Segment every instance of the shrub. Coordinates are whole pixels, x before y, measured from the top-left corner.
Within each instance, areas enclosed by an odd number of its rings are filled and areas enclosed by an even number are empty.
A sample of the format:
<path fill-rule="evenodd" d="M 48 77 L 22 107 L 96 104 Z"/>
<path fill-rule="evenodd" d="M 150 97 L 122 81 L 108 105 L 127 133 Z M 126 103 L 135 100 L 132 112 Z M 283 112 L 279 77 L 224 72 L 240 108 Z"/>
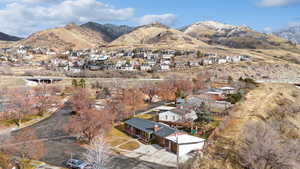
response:
<path fill-rule="evenodd" d="M 227 97 L 226 101 L 230 102 L 230 103 L 234 104 L 238 102 L 242 99 L 242 94 L 239 92 L 235 94 L 228 94 Z"/>

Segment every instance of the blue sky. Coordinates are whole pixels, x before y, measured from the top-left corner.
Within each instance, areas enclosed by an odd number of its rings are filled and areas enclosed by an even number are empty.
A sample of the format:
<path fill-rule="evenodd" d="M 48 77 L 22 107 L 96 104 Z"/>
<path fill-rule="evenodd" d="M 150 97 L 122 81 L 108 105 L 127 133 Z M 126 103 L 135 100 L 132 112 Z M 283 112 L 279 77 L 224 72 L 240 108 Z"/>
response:
<path fill-rule="evenodd" d="M 88 21 L 92 21 L 102 23 L 107 23 L 137 25 L 147 24 L 155 21 L 159 21 L 173 27 L 180 27 L 191 24 L 198 21 L 213 20 L 235 25 L 246 25 L 256 30 L 262 31 L 267 30 L 278 30 L 292 25 L 296 25 L 300 23 L 300 0 L 211 0 L 207 1 L 203 0 L 0 0 L 0 31 L 14 35 L 25 36 L 39 30 L 60 26 L 73 22 L 80 24 Z"/>
<path fill-rule="evenodd" d="M 141 16 L 148 14 L 154 14 L 172 13 L 177 16 L 177 20 L 174 26 L 181 26 L 204 20 L 214 20 L 231 24 L 246 25 L 258 30 L 262 30 L 269 27 L 276 29 L 287 27 L 289 23 L 295 22 L 300 20 L 300 3 L 291 3 L 266 6 L 263 6 L 259 0 L 211 0 L 207 1 L 203 0 L 153 0 L 149 1 L 141 0 L 104 0 L 102 1 L 111 4 L 115 4 L 121 7 L 134 7 L 136 9 L 136 15 Z"/>

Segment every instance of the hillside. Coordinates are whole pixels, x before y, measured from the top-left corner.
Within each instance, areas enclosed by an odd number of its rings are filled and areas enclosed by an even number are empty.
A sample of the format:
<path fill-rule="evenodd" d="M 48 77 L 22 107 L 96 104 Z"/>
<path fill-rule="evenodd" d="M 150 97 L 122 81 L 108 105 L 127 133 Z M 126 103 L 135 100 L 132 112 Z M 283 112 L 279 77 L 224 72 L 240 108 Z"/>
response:
<path fill-rule="evenodd" d="M 277 48 L 286 49 L 293 49 L 300 50 L 296 46 L 292 44 L 287 40 L 276 36 L 271 34 L 266 34 L 255 31 L 245 26 L 237 26 L 225 24 L 213 21 L 207 21 L 203 22 L 199 22 L 186 27 L 182 31 L 186 34 L 198 39 L 206 42 L 210 44 L 216 44 L 226 46 L 233 48 L 261 49 L 273 49 Z"/>
<path fill-rule="evenodd" d="M 135 28 L 125 25 L 121 25 L 105 24 L 100 24 L 92 22 L 87 22 L 89 23 L 82 24 L 81 27 L 86 28 L 88 28 L 100 33 L 104 35 L 106 35 L 106 41 L 110 42 L 118 38 L 123 35 L 128 33 L 132 31 Z"/>
<path fill-rule="evenodd" d="M 300 25 L 296 26 L 293 26 L 288 28 L 274 33 L 275 34 L 292 42 L 298 44 L 300 44 Z"/>
<path fill-rule="evenodd" d="M 13 36 L 0 32 L 0 41 L 17 41 L 23 39 L 15 36 Z"/>
<path fill-rule="evenodd" d="M 108 42 L 105 41 L 106 37 L 102 34 L 86 28 L 83 28 L 73 24 L 71 24 L 64 27 L 54 28 L 55 29 L 50 29 L 35 33 L 31 35 L 27 38 L 19 42 L 18 44 L 27 45 L 35 47 L 45 47 L 56 50 L 61 50 L 71 48 L 76 49 L 80 49 L 91 48 L 96 47 L 100 45 L 104 45 Z"/>
<path fill-rule="evenodd" d="M 158 23 L 153 23 L 155 24 L 151 24 L 143 26 L 137 28 L 131 32 L 120 37 L 109 44 L 111 46 L 125 46 L 129 47 L 136 46 L 149 46 L 164 47 L 168 47 L 173 48 L 171 47 L 184 48 L 206 47 L 210 46 L 203 42 L 189 36 L 180 31 L 173 29 L 167 27 L 163 25 Z"/>
<path fill-rule="evenodd" d="M 259 87 L 249 92 L 243 100 L 230 110 L 230 116 L 222 122 L 216 131 L 209 139 L 209 144 L 202 159 L 198 158 L 194 163 L 192 169 L 211 169 L 215 168 L 230 169 L 242 169 L 246 168 L 251 169 L 272 168 L 277 169 L 298 169 L 300 165 L 300 90 L 294 86 L 283 84 L 260 84 Z"/>

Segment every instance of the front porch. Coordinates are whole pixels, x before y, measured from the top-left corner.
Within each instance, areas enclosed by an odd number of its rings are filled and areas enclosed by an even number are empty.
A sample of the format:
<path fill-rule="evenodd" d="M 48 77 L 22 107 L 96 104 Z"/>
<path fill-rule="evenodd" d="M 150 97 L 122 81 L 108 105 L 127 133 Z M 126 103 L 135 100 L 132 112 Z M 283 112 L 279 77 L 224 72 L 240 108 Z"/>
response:
<path fill-rule="evenodd" d="M 125 129 L 126 133 L 136 138 L 140 141 L 145 144 L 149 144 L 151 141 L 152 137 L 152 133 L 148 133 L 146 132 L 133 127 L 134 126 L 131 126 L 127 124 L 125 124 Z"/>

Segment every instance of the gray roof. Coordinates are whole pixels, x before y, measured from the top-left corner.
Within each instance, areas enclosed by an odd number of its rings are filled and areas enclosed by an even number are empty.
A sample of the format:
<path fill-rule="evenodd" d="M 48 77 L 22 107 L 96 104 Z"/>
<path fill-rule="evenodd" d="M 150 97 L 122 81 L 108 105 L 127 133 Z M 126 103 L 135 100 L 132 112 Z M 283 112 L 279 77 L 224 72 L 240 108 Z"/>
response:
<path fill-rule="evenodd" d="M 160 137 L 166 137 L 176 132 L 176 129 L 172 128 L 168 126 L 164 125 L 161 124 L 161 128 L 156 132 L 155 131 L 155 135 L 159 136 Z"/>
<path fill-rule="evenodd" d="M 132 118 L 130 119 L 126 121 L 125 120 L 125 124 L 129 124 L 130 126 L 134 126 L 133 127 L 143 131 L 149 134 L 152 134 L 153 132 L 153 130 L 154 126 L 158 123 L 156 123 L 152 121 L 147 120 L 138 118 Z"/>
<path fill-rule="evenodd" d="M 184 115 L 192 112 L 190 111 L 192 110 L 186 109 L 174 109 L 170 110 L 170 111 L 179 115 Z"/>
<path fill-rule="evenodd" d="M 151 121 L 143 119 L 137 118 L 133 118 L 126 121 L 125 120 L 125 124 L 127 124 L 145 132 L 149 134 L 153 134 L 153 133 L 158 136 L 162 137 L 166 137 L 176 132 L 176 129 L 170 127 L 164 124 Z M 161 128 L 156 132 L 154 133 L 153 129 L 155 125 L 157 125 Z"/>

